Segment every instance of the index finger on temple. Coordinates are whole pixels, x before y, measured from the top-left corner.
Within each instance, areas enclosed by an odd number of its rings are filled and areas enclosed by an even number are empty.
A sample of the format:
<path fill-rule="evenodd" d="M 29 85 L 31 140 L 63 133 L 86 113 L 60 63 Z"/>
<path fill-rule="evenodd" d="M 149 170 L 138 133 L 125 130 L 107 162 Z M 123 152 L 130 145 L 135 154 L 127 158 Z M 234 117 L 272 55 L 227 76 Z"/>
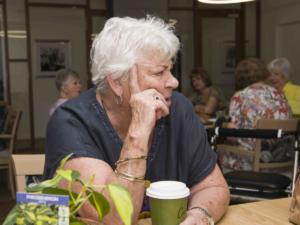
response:
<path fill-rule="evenodd" d="M 140 92 L 140 90 L 138 80 L 138 68 L 136 64 L 131 68 L 129 75 L 129 85 L 131 93 L 132 94 Z"/>

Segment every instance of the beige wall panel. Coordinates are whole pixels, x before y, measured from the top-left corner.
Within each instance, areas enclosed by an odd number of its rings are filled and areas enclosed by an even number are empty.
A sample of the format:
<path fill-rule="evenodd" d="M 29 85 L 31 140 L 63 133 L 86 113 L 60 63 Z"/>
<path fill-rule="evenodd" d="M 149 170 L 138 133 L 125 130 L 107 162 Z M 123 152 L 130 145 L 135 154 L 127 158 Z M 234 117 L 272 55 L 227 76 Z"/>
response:
<path fill-rule="evenodd" d="M 53 3 L 62 4 L 72 4 L 85 5 L 86 0 L 74 0 L 76 1 L 72 0 L 29 0 L 30 3 L 50 3 L 55 4 Z"/>
<path fill-rule="evenodd" d="M 93 9 L 106 9 L 106 1 L 104 0 L 90 0 L 90 8 Z"/>
<path fill-rule="evenodd" d="M 8 0 L 6 1 L 7 5 L 7 16 L 8 26 L 8 30 L 25 30 L 25 5 L 24 0 Z"/>
<path fill-rule="evenodd" d="M 15 62 L 17 63 L 10 63 L 11 86 L 11 104 L 17 109 L 22 111 L 22 115 L 20 124 L 18 132 L 18 139 L 29 139 L 30 137 L 29 106 L 28 98 L 29 100 L 28 93 L 28 67 L 27 63 Z"/>
<path fill-rule="evenodd" d="M 226 59 L 228 62 L 228 56 L 227 54 L 234 45 L 235 37 L 235 24 L 234 19 L 230 18 L 203 18 L 203 40 L 202 44 L 203 48 L 203 66 L 208 72 L 211 78 L 213 83 L 222 89 L 227 99 L 230 98 L 234 91 L 234 66 L 229 67 L 226 63 Z M 234 58 L 234 55 L 231 55 L 231 58 Z"/>
<path fill-rule="evenodd" d="M 262 58 L 267 62 L 268 62 L 276 57 L 287 57 L 291 61 L 293 73 L 292 74 L 292 80 L 300 85 L 300 63 L 299 65 L 298 60 L 300 53 L 299 43 L 300 37 L 300 13 L 300 2 L 297 0 L 279 0 L 275 1 L 267 0 L 263 0 L 262 3 L 262 34 L 261 38 L 262 54 Z"/>
<path fill-rule="evenodd" d="M 92 33 L 95 35 L 100 34 L 98 33 L 102 30 L 107 19 L 106 17 L 94 16 L 92 18 Z"/>
<path fill-rule="evenodd" d="M 37 138 L 45 137 L 45 132 L 48 119 L 48 112 L 57 97 L 57 91 L 54 83 L 56 78 L 41 78 L 37 77 L 36 64 L 37 60 L 36 49 L 36 40 L 69 40 L 71 49 L 70 54 L 72 68 L 80 74 L 84 89 L 86 88 L 87 78 L 86 53 L 85 28 L 85 18 L 83 9 L 73 9 L 45 8 L 35 7 L 30 9 L 31 26 L 32 52 L 33 80 L 33 84 L 35 123 L 35 133 Z"/>
<path fill-rule="evenodd" d="M 12 35 L 14 36 L 8 35 L 9 49 L 9 55 L 10 59 L 27 59 L 27 42 L 26 35 L 24 32 L 23 34 L 17 35 Z"/>

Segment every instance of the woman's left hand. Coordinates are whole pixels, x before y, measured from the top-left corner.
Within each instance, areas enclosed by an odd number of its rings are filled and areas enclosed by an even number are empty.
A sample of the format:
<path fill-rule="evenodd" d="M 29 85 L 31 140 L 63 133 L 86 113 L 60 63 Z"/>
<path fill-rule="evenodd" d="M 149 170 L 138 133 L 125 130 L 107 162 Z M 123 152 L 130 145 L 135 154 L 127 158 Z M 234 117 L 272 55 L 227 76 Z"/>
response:
<path fill-rule="evenodd" d="M 187 212 L 187 216 L 183 222 L 179 225 L 209 225 L 209 223 L 208 219 L 206 215 L 200 211 L 196 210 L 190 210 L 188 211 Z"/>

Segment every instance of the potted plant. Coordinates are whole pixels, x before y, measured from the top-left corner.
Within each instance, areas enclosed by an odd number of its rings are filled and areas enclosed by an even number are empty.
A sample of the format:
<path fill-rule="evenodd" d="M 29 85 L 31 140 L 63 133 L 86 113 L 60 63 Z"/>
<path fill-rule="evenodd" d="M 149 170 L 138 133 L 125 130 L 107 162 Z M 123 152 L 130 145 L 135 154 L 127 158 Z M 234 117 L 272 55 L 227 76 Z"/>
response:
<path fill-rule="evenodd" d="M 32 193 L 63 195 L 69 195 L 69 213 L 70 225 L 96 224 L 100 224 L 106 214 L 110 211 L 110 207 L 109 203 L 103 194 L 95 189 L 102 188 L 102 192 L 106 188 L 121 219 L 125 225 L 131 225 L 131 218 L 133 211 L 132 199 L 130 193 L 122 186 L 117 184 L 99 185 L 94 185 L 94 175 L 87 181 L 80 180 L 80 172 L 68 169 L 63 169 L 66 161 L 71 157 L 72 153 L 63 159 L 56 171 L 56 174 L 53 178 L 27 187 L 26 191 Z M 41 208 L 34 205 L 27 207 L 17 204 L 9 213 L 4 221 L 3 225 L 26 224 L 56 224 L 58 221 L 51 221 L 51 212 L 46 209 Z M 77 212 L 87 200 L 94 208 L 98 215 L 99 221 L 92 221 L 88 219 L 77 217 Z M 75 183 L 80 183 L 82 187 L 79 193 L 74 193 L 72 190 Z M 62 180 L 68 180 L 68 188 L 64 189 L 57 187 Z"/>

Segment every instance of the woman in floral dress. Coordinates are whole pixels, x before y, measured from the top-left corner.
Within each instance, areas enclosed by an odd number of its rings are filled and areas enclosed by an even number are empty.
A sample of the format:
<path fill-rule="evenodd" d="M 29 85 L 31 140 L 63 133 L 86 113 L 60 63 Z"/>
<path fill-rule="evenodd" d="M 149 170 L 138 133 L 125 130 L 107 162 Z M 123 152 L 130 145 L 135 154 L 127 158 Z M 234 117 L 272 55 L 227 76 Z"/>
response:
<path fill-rule="evenodd" d="M 237 91 L 230 100 L 229 114 L 231 121 L 228 126 L 232 128 L 239 128 L 252 129 L 256 128 L 257 121 L 262 118 L 271 119 L 287 119 L 291 118 L 291 110 L 283 94 L 266 82 L 268 76 L 268 72 L 264 63 L 258 59 L 254 58 L 247 58 L 239 63 L 235 71 L 236 85 Z M 220 161 L 222 166 L 226 168 L 238 170 L 252 170 L 252 158 L 247 156 L 231 153 L 220 153 Z M 240 138 L 235 140 L 237 144 L 250 151 L 252 151 L 255 147 L 255 139 Z M 269 159 L 260 159 L 264 161 Z"/>

